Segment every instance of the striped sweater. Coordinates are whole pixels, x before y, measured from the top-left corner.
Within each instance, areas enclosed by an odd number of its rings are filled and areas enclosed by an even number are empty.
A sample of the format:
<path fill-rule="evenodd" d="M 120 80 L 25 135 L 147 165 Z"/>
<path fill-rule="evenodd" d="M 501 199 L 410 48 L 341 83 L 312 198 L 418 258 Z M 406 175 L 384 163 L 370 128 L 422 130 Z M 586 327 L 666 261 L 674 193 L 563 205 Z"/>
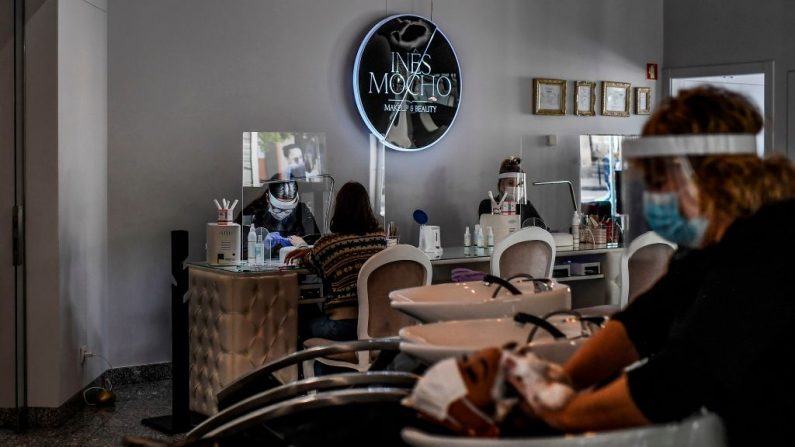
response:
<path fill-rule="evenodd" d="M 327 314 L 345 307 L 356 309 L 358 305 L 357 286 L 358 275 L 363 264 L 372 256 L 386 247 L 386 240 L 382 230 L 361 235 L 332 234 L 321 237 L 303 259 L 303 264 L 314 269 L 322 276 L 326 287 L 327 299 L 324 305 L 324 309 Z"/>

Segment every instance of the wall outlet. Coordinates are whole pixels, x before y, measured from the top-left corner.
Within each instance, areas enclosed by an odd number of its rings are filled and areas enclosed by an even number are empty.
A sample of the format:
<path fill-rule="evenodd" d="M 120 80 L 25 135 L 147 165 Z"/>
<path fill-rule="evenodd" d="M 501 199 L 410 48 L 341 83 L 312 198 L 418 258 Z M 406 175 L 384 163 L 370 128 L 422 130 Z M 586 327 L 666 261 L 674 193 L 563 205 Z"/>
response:
<path fill-rule="evenodd" d="M 83 345 L 82 347 L 81 345 L 79 352 L 79 356 L 81 364 L 85 364 L 87 358 L 92 356 L 93 355 L 90 351 L 87 346 Z"/>

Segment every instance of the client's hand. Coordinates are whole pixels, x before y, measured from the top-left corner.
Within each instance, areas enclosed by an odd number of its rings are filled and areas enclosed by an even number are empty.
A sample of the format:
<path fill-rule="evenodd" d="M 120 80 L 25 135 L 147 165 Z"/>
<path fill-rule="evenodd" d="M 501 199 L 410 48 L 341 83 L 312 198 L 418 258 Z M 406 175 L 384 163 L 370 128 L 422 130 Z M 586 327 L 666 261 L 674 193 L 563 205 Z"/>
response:
<path fill-rule="evenodd" d="M 310 248 L 298 248 L 288 253 L 285 257 L 285 264 L 289 265 L 289 264 L 293 263 L 297 263 L 309 252 Z"/>
<path fill-rule="evenodd" d="M 287 238 L 292 245 L 293 246 L 299 248 L 307 247 L 308 245 L 304 240 L 304 239 L 299 236 L 295 235 L 292 235 Z"/>
<path fill-rule="evenodd" d="M 507 379 L 537 414 L 553 412 L 563 408 L 574 395 L 570 380 L 563 370 L 561 366 L 542 359 L 531 353 L 520 349 L 515 351 L 506 351 L 502 358 L 501 365 L 505 372 Z"/>

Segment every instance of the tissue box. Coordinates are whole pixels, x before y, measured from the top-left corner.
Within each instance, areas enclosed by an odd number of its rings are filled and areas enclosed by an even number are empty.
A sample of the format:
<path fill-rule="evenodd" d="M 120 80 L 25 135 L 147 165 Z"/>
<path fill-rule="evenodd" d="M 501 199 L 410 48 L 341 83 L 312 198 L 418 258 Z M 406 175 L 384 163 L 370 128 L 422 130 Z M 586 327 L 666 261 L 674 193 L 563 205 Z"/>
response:
<path fill-rule="evenodd" d="M 600 262 L 574 262 L 570 264 L 570 273 L 575 276 L 598 275 L 601 273 Z"/>

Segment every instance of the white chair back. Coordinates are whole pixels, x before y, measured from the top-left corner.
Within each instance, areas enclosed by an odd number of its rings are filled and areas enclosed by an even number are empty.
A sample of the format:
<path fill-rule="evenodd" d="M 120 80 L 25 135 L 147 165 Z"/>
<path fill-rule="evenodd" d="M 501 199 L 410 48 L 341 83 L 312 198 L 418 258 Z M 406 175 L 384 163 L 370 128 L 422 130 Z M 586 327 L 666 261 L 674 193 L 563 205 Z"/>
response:
<path fill-rule="evenodd" d="M 652 287 L 667 271 L 668 262 L 676 249 L 677 245 L 661 237 L 657 233 L 650 231 L 636 237 L 622 255 L 621 262 L 621 290 L 620 305 L 621 309 L 625 308 L 628 304 L 638 296 Z"/>
<path fill-rule="evenodd" d="M 432 268 L 429 257 L 422 251 L 411 245 L 400 244 L 381 251 L 366 261 L 360 271 L 357 282 L 358 304 L 358 339 L 362 340 L 376 337 L 395 336 L 400 328 L 415 322 L 400 312 L 391 308 L 388 295 L 391 291 L 404 288 L 430 285 L 432 281 Z M 360 366 L 369 363 L 369 354 L 362 351 L 359 355 Z"/>
<path fill-rule="evenodd" d="M 551 276 L 554 261 L 556 254 L 556 247 L 552 235 L 547 231 L 538 227 L 526 227 L 515 232 L 501 241 L 495 246 L 490 265 L 491 274 L 500 277 L 509 277 L 520 273 L 529 274 L 536 278 L 547 278 Z"/>

